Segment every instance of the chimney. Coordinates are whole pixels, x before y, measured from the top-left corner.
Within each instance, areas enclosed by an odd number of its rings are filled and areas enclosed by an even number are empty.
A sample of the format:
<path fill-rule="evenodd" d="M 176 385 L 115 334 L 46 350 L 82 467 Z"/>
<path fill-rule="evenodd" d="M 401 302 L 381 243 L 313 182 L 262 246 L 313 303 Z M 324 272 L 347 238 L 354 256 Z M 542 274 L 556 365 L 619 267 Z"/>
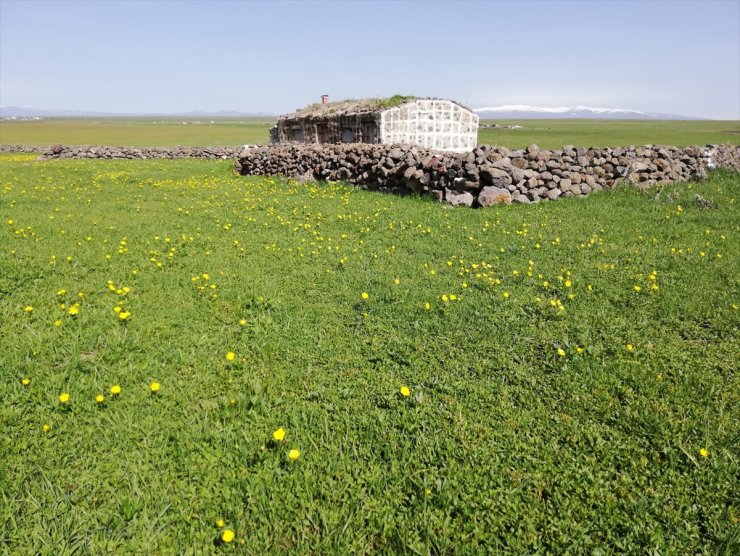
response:
<path fill-rule="evenodd" d="M 322 105 L 328 105 L 329 103 L 329 95 L 323 94 L 325 95 L 321 95 L 321 101 Z"/>

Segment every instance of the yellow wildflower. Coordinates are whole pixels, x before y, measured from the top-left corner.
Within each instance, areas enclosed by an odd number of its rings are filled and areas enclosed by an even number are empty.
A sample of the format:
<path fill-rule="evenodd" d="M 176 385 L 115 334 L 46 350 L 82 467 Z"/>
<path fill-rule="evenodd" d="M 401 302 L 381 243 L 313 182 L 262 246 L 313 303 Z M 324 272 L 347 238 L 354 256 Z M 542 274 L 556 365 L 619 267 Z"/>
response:
<path fill-rule="evenodd" d="M 561 357 L 565 357 L 566 353 L 562 348 L 558 348 L 557 350 L 557 354 Z"/>
<path fill-rule="evenodd" d="M 221 540 L 222 538 L 223 542 L 228 543 L 233 541 L 235 537 L 235 535 L 234 531 L 230 529 L 225 529 L 221 535 Z"/>
<path fill-rule="evenodd" d="M 110 391 L 111 395 L 120 395 L 121 391 L 121 386 L 117 384 L 110 387 Z"/>
<path fill-rule="evenodd" d="M 64 392 L 59 395 L 59 399 L 60 403 L 64 404 L 68 404 L 70 400 L 70 394 L 65 392 Z"/>
<path fill-rule="evenodd" d="M 367 292 L 362 292 L 361 296 L 363 300 L 368 300 L 369 296 Z"/>
<path fill-rule="evenodd" d="M 227 361 L 233 361 L 235 358 L 235 353 L 230 351 L 225 356 Z"/>
<path fill-rule="evenodd" d="M 300 452 L 299 450 L 294 448 L 290 450 L 288 454 L 288 458 L 292 461 L 294 461 L 298 460 L 300 456 Z"/>
<path fill-rule="evenodd" d="M 27 386 L 30 384 L 30 379 L 26 377 L 24 377 L 21 381 L 22 385 Z"/>
<path fill-rule="evenodd" d="M 155 394 L 159 392 L 160 388 L 160 383 L 155 381 L 150 384 L 150 388 L 151 392 Z"/>
<path fill-rule="evenodd" d="M 281 427 L 280 427 L 273 432 L 273 439 L 276 441 L 280 442 L 284 440 L 286 433 L 285 429 Z"/>
<path fill-rule="evenodd" d="M 410 394 L 410 390 L 407 386 L 403 386 L 400 388 L 400 392 L 403 397 L 408 397 Z"/>
<path fill-rule="evenodd" d="M 709 451 L 705 448 L 701 448 L 699 451 L 699 453 L 702 457 L 707 458 L 709 455 Z"/>
<path fill-rule="evenodd" d="M 96 403 L 100 404 L 104 402 L 105 400 L 105 399 L 104 395 L 100 394 L 98 394 L 95 399 Z"/>
<path fill-rule="evenodd" d="M 27 313 L 31 313 L 33 311 L 33 307 L 29 305 L 24 308 L 24 311 Z"/>

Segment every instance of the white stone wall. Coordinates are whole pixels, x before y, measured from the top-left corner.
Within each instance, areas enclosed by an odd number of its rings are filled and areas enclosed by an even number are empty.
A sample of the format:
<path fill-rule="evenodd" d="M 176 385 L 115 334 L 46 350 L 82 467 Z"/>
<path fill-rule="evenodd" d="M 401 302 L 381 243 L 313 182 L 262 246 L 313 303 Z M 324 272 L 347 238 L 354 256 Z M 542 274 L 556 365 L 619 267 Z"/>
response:
<path fill-rule="evenodd" d="M 419 145 L 426 148 L 454 152 L 467 152 L 477 147 L 477 140 L 479 116 L 448 100 L 430 100 L 417 100 L 381 112 L 380 135 L 380 142 L 386 144 L 402 143 Z"/>

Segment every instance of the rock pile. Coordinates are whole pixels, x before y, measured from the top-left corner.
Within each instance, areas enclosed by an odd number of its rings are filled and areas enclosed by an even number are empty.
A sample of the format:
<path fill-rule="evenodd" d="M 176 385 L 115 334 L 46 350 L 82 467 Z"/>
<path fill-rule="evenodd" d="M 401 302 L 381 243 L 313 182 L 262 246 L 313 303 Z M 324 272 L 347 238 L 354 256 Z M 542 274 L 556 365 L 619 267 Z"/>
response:
<path fill-rule="evenodd" d="M 484 206 L 500 203 L 531 203 L 563 197 L 582 196 L 627 182 L 642 187 L 703 177 L 716 159 L 729 167 L 740 160 L 740 147 L 718 146 L 678 148 L 663 146 L 649 146 L 617 148 L 584 148 L 567 146 L 560 150 L 544 150 L 533 144 L 522 150 L 514 150 L 503 147 L 481 146 L 468 153 L 455 154 L 432 151 L 409 145 L 379 145 L 351 144 L 318 146 L 292 144 L 248 148 L 239 156 L 235 170 L 242 175 L 281 175 L 289 177 L 347 181 L 363 188 L 388 191 L 425 193 L 455 205 Z"/>

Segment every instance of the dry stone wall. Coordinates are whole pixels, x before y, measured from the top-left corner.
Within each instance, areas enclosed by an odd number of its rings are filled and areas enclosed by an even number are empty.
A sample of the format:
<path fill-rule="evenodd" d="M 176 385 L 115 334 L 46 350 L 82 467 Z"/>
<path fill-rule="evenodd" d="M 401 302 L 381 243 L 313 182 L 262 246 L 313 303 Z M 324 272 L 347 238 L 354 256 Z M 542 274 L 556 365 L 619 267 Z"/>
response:
<path fill-rule="evenodd" d="M 721 161 L 724 166 L 739 168 L 740 148 L 732 145 L 679 148 L 653 145 L 619 148 L 584 148 L 567 146 L 560 150 L 544 150 L 533 144 L 526 149 L 518 150 L 483 145 L 463 154 L 444 153 L 407 145 L 277 145 L 245 149 L 238 159 L 235 170 L 242 175 L 281 175 L 294 178 L 324 180 L 343 180 L 367 189 L 428 194 L 455 205 L 484 206 L 501 203 L 529 203 L 583 195 L 628 182 L 642 188 L 658 184 L 684 181 L 693 178 L 704 178 L 707 170 Z"/>
<path fill-rule="evenodd" d="M 141 147 L 97 146 L 65 146 L 61 145 L 45 146 L 23 145 L 0 145 L 0 152 L 19 153 L 40 153 L 42 159 L 63 158 L 75 158 L 132 159 L 170 159 L 193 158 L 218 159 L 235 159 L 246 147 L 224 147 L 218 146 L 196 147 L 183 146 L 169 147 Z"/>
<path fill-rule="evenodd" d="M 640 188 L 704 177 L 708 169 L 720 166 L 740 171 L 740 146 L 714 145 L 679 148 L 653 145 L 617 148 L 583 148 L 567 146 L 559 150 L 543 150 L 533 144 L 522 150 L 482 145 L 467 153 L 448 153 L 407 145 L 344 144 L 340 145 L 285 145 L 230 147 L 149 147 L 0 145 L 0 152 L 21 153 L 41 153 L 41 160 L 61 158 L 106 159 L 180 159 L 185 158 L 236 159 L 235 171 L 243 175 L 280 175 L 295 178 L 317 180 L 343 180 L 366 189 L 406 193 L 412 192 L 426 194 L 455 205 L 484 206 L 501 203 L 532 203 L 564 197 L 585 196 L 592 192 L 630 182 Z"/>

